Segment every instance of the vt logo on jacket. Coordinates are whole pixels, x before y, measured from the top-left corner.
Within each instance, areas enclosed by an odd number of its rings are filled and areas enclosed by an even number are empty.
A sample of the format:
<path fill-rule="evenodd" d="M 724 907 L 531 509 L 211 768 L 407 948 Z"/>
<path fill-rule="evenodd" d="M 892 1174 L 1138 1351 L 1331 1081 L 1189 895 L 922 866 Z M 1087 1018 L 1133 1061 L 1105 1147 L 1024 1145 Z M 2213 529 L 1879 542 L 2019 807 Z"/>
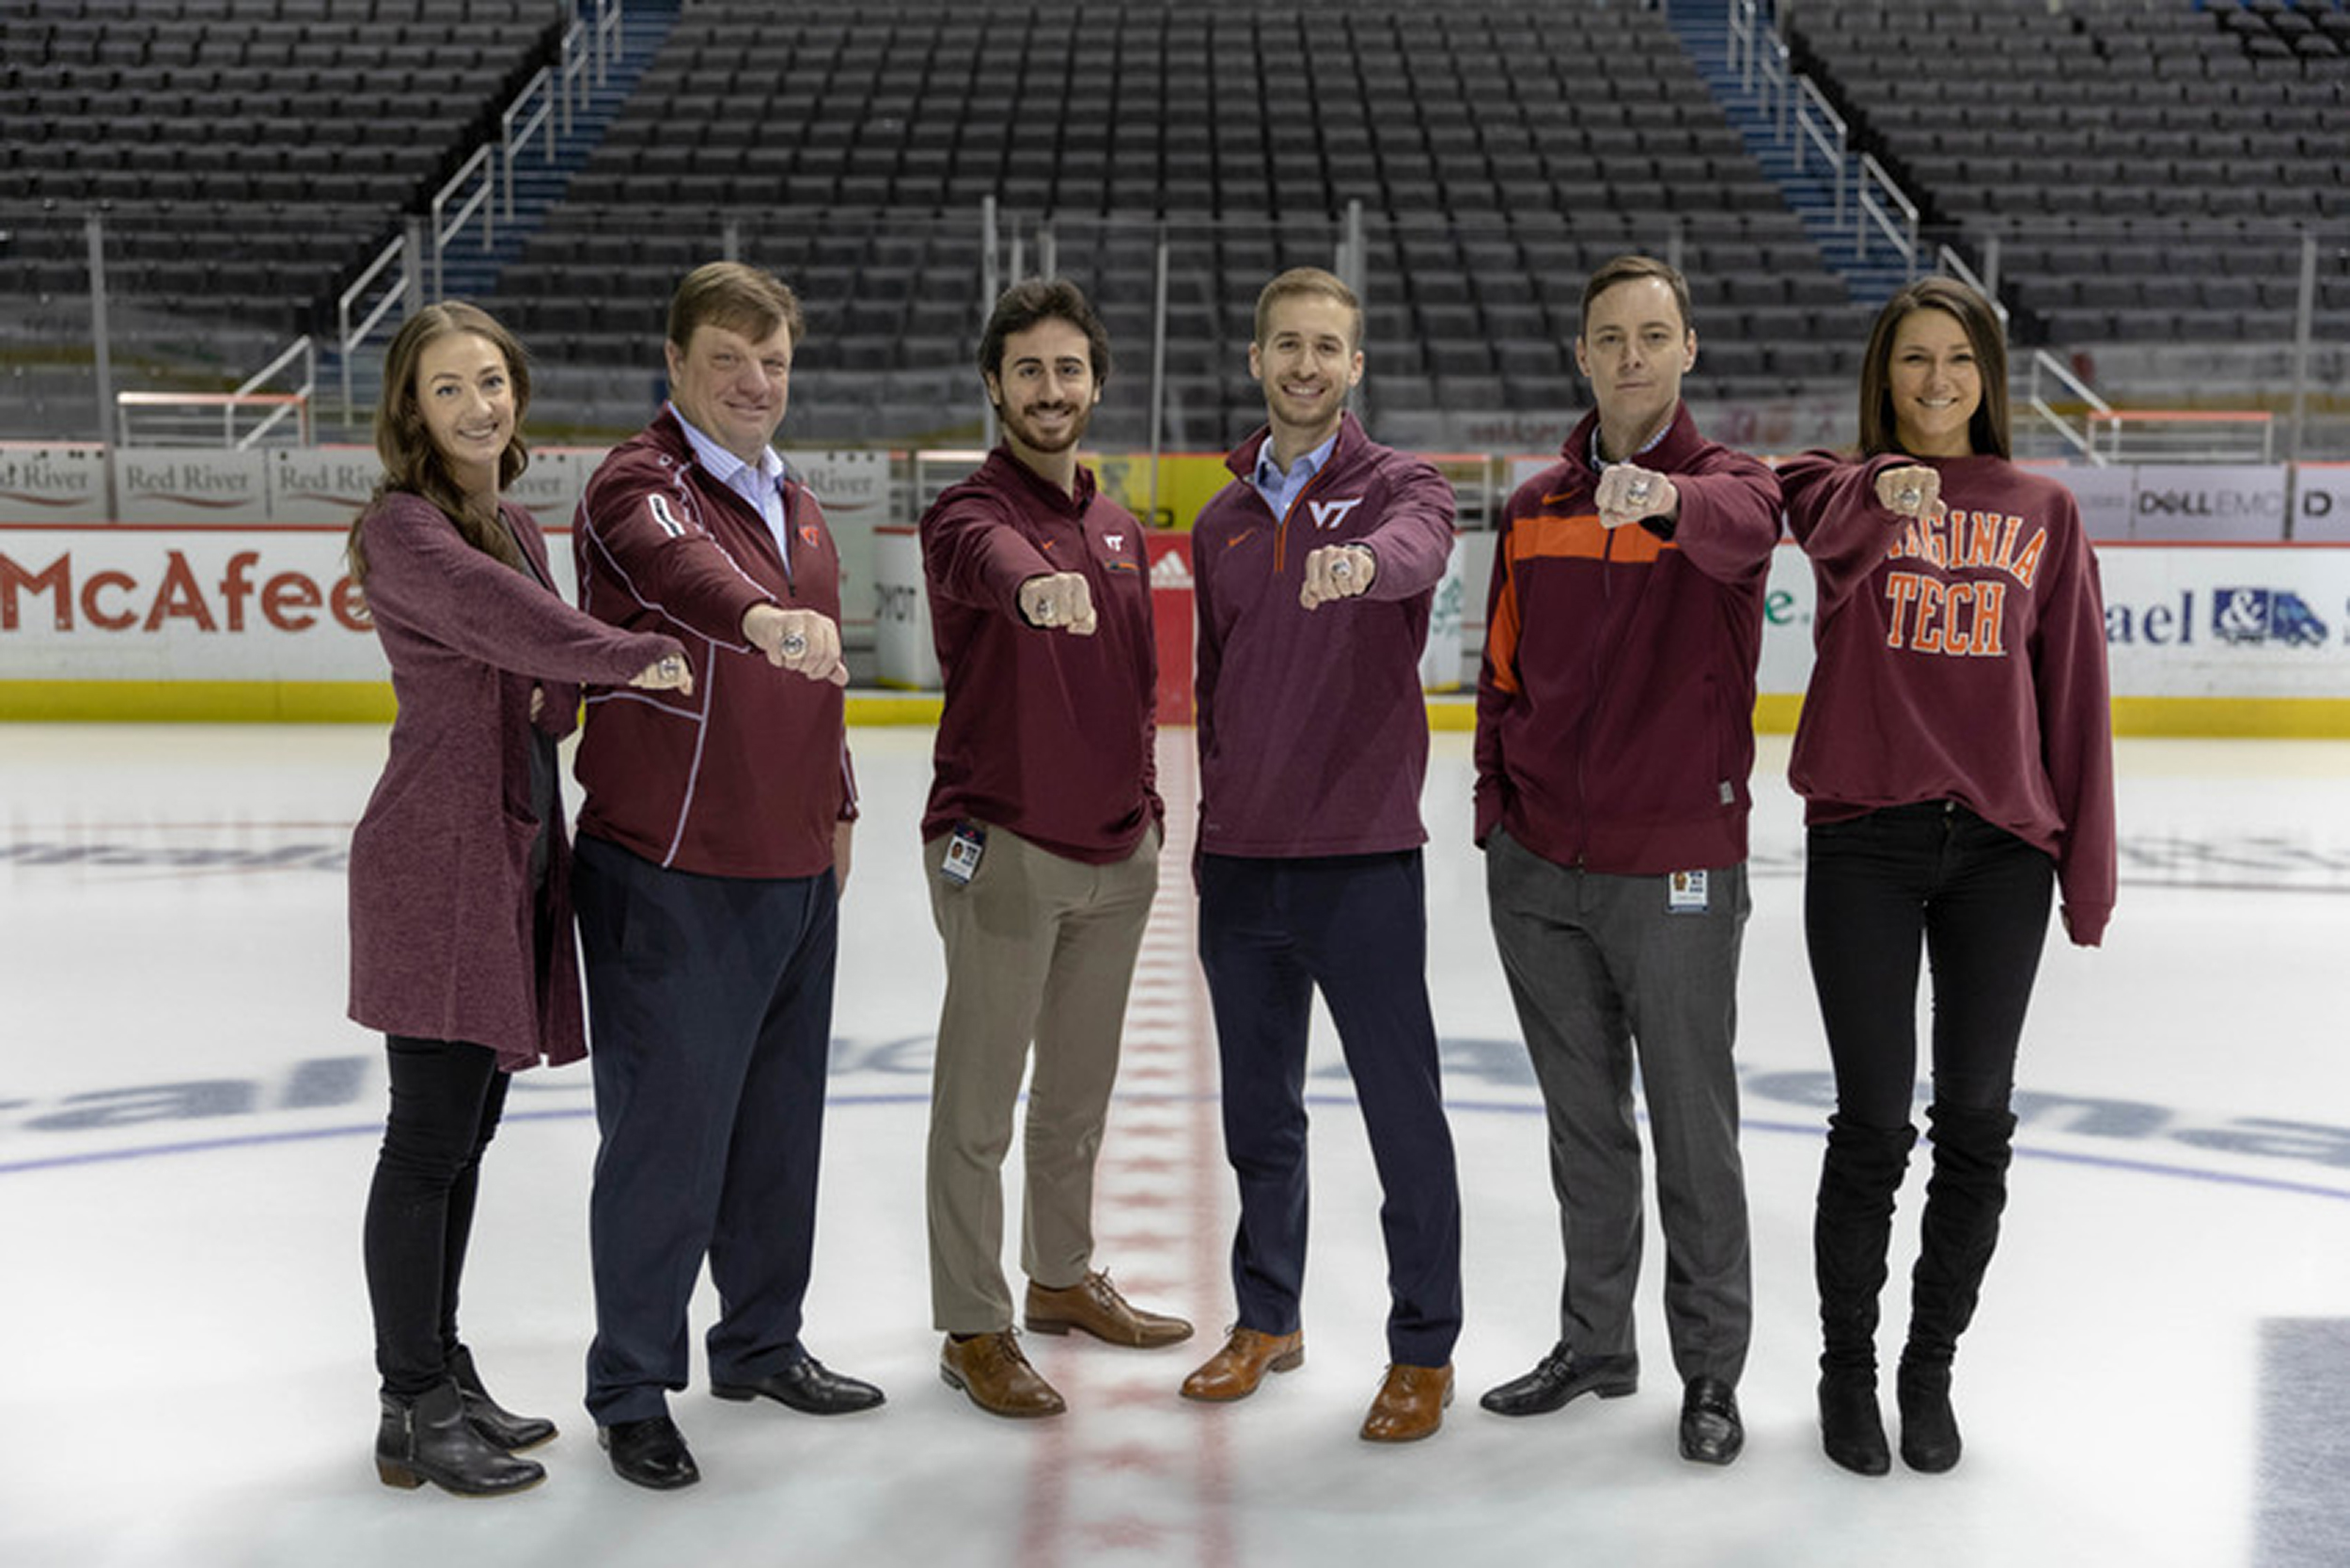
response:
<path fill-rule="evenodd" d="M 1332 529 L 1340 525 L 1353 510 L 1361 504 L 1362 496 L 1343 500 L 1323 501 L 1308 500 L 1308 504 L 1311 511 L 1313 525 L 1319 529 Z"/>

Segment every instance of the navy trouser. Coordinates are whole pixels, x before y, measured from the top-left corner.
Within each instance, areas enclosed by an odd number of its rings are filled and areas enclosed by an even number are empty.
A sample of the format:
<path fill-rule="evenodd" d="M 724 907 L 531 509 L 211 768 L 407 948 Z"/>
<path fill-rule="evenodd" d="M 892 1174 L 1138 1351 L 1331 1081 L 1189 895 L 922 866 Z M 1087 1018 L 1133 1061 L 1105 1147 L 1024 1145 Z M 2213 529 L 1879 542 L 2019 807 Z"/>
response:
<path fill-rule="evenodd" d="M 1226 1152 L 1238 1179 L 1241 1213 L 1231 1257 L 1239 1325 L 1271 1335 L 1298 1331 L 1308 1229 L 1308 1150 L 1304 1090 L 1312 991 L 1319 986 L 1333 1018 L 1361 1110 L 1384 1195 L 1380 1217 L 1388 1259 L 1390 1358 L 1401 1365 L 1443 1366 L 1449 1361 L 1462 1319 L 1460 1205 L 1453 1146 L 1442 1105 L 1436 1038 L 1425 981 L 1426 906 L 1420 853 L 1292 859 L 1258 859 L 1205 855 L 1199 858 L 1199 949 L 1217 1028 Z"/>
<path fill-rule="evenodd" d="M 573 886 L 588 987 L 599 1143 L 588 1224 L 598 1328 L 588 1360 L 588 1407 L 600 1426 L 664 1415 L 666 1393 L 687 1384 L 687 1307 L 706 1256 L 722 1311 L 705 1341 L 713 1382 L 753 1382 L 801 1357 L 801 1309 L 810 1266 L 838 930 L 836 884 L 831 871 L 802 879 L 720 878 L 662 869 L 612 844 L 583 835 L 576 849 Z"/>
<path fill-rule="evenodd" d="M 1954 802 L 1930 801 L 1880 809 L 1855 820 L 1813 824 L 1808 831 L 1804 916 L 1810 965 L 1835 1071 L 1839 1115 L 1869 1128 L 1895 1129 L 1910 1123 L 1918 1069 L 1917 1002 L 1921 949 L 1932 967 L 1932 1090 L 1935 1104 L 1961 1109 L 2005 1111 L 2009 1105 L 2018 1043 L 2045 939 L 2055 878 L 2051 856 Z"/>

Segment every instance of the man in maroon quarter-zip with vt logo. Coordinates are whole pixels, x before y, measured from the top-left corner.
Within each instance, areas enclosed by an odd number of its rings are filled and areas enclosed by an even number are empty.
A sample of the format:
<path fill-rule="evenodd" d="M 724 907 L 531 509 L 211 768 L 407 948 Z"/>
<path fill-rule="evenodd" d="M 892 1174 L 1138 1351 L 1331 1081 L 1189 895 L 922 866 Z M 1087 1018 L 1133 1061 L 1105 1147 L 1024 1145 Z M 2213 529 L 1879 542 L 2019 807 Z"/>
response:
<path fill-rule="evenodd" d="M 1360 1433 L 1368 1441 L 1401 1442 L 1434 1434 L 1451 1392 L 1450 1355 L 1461 1322 L 1459 1199 L 1425 975 L 1425 905 L 1418 805 L 1429 744 L 1418 670 L 1434 594 L 1451 548 L 1455 501 L 1449 483 L 1425 462 L 1373 443 L 1344 405 L 1363 368 L 1360 302 L 1334 274 L 1304 268 L 1279 275 L 1259 296 L 1249 368 L 1264 390 L 1269 422 L 1229 459 L 1236 478 L 1204 508 L 1195 526 L 1198 733 L 1200 752 L 1199 947 L 1217 1029 L 1227 1155 L 1239 1180 L 1241 1216 L 1231 1256 L 1238 1318 L 1226 1345 L 1183 1384 L 1191 1399 L 1236 1400 L 1303 1359 L 1300 1310 L 1307 1224 L 1305 1075 L 1311 998 L 1318 987 L 1336 1024 L 1383 1186 L 1382 1219 L 1389 1262 L 1388 1371 Z"/>

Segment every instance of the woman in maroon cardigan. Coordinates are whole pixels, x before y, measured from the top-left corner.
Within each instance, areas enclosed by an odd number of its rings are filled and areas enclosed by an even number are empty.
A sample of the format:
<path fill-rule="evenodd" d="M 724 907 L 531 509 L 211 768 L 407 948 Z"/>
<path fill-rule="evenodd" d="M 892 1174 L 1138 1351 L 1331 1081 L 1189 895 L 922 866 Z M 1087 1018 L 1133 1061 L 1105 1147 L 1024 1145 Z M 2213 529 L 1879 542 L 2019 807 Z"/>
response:
<path fill-rule="evenodd" d="M 482 1154 L 497 1125 L 511 1071 L 586 1054 L 554 745 L 575 725 L 581 682 L 685 689 L 691 679 L 681 646 L 666 636 L 620 632 L 571 608 L 552 587 L 543 538 L 526 510 L 499 498 L 528 461 L 518 429 L 528 401 L 528 368 L 518 343 L 485 312 L 456 302 L 428 307 L 405 322 L 387 352 L 375 433 L 386 478 L 351 531 L 349 556 L 389 663 L 398 704 L 385 768 L 353 836 L 349 863 L 352 1018 L 387 1035 L 391 1105 L 365 1220 L 365 1256 L 382 1387 L 376 1464 L 385 1484 L 479 1495 L 520 1490 L 544 1478 L 541 1466 L 513 1454 L 554 1436 L 553 1422 L 509 1414 L 489 1398 L 457 1333 L 456 1309 Z"/>

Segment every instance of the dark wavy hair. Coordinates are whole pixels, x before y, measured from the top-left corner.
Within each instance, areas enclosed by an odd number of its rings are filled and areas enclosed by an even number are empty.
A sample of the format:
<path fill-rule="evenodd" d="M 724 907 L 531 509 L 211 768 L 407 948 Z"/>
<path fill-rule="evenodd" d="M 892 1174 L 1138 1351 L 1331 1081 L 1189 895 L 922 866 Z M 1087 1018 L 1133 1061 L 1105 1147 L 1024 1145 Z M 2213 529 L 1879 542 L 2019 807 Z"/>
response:
<path fill-rule="evenodd" d="M 1106 382 L 1111 368 L 1111 350 L 1106 329 L 1083 291 L 1073 282 L 1058 277 L 1049 279 L 1032 278 L 1014 283 L 1000 294 L 984 327 L 977 353 L 977 364 L 984 375 L 1000 377 L 1006 342 L 1011 335 L 1028 330 L 1048 320 L 1063 320 L 1087 337 L 1090 368 L 1097 386 Z"/>
<path fill-rule="evenodd" d="M 450 473 L 423 419 L 415 383 L 421 354 L 432 344 L 451 336 L 475 336 L 488 341 L 504 359 L 513 389 L 514 429 L 499 460 L 498 487 L 502 492 L 525 471 L 529 456 L 521 432 L 532 388 L 527 360 L 520 342 L 491 315 L 467 302 L 450 301 L 426 306 L 403 323 L 385 353 L 382 390 L 374 419 L 375 447 L 385 470 L 372 500 L 353 523 L 346 544 L 352 581 L 364 584 L 367 569 L 362 532 L 367 518 L 385 494 L 402 493 L 419 495 L 448 516 L 466 542 L 511 567 L 521 568 L 519 549 L 498 517 L 494 502 L 485 509 L 473 501 Z"/>
<path fill-rule="evenodd" d="M 1981 383 L 1981 400 L 1969 422 L 1969 439 L 1975 454 L 2012 457 L 2007 357 L 2003 333 L 1995 311 L 1979 292 L 1949 277 L 1932 276 L 1914 281 L 1894 294 L 1878 315 L 1867 347 L 1860 384 L 1859 428 L 1861 455 L 1870 457 L 1902 451 L 1890 389 L 1890 361 L 1896 334 L 1903 320 L 1921 309 L 1941 310 L 1960 322 L 1974 354 Z"/>

